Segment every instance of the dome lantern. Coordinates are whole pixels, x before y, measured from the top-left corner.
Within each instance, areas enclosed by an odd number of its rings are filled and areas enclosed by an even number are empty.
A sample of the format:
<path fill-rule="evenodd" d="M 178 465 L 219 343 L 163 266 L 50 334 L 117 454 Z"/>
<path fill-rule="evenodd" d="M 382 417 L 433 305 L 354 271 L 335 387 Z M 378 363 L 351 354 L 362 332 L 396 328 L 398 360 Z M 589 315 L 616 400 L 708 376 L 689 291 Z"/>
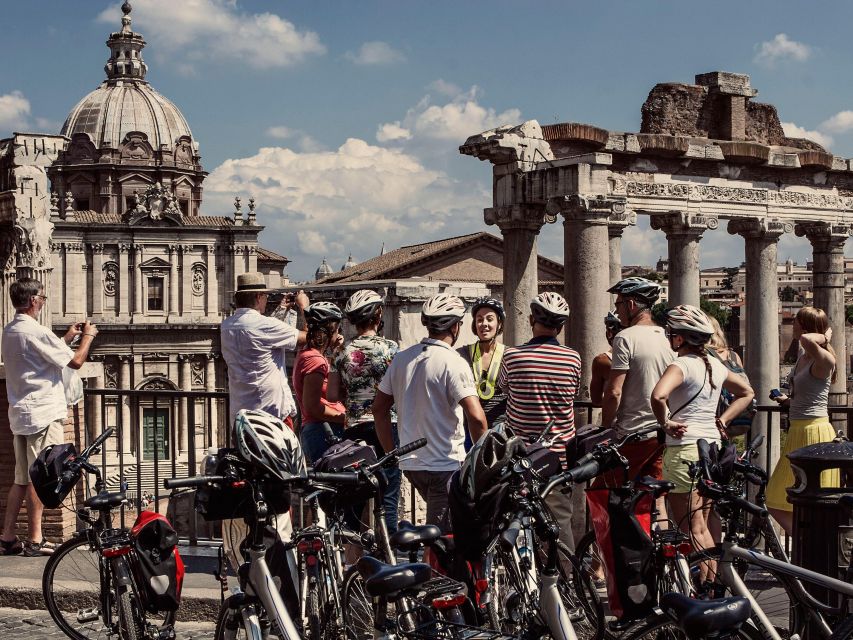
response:
<path fill-rule="evenodd" d="M 142 36 L 131 31 L 131 19 L 130 15 L 132 8 L 129 2 L 125 1 L 121 8 L 123 13 L 121 30 L 111 34 L 106 44 L 111 49 L 111 55 L 104 68 L 109 82 L 116 82 L 120 80 L 144 81 L 147 70 L 147 66 L 142 58 L 142 50 L 146 44 Z"/>

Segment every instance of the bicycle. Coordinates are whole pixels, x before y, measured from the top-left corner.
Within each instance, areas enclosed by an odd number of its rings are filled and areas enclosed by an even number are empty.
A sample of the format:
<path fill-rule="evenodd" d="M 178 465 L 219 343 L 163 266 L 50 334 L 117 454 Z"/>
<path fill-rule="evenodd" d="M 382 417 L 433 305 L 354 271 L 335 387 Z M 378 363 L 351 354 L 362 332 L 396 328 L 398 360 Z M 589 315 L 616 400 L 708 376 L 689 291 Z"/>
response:
<path fill-rule="evenodd" d="M 147 613 L 140 594 L 143 588 L 138 585 L 131 565 L 135 555 L 130 528 L 113 528 L 112 511 L 127 503 L 126 486 L 116 493 L 107 492 L 99 469 L 88 461 L 90 457 L 99 453 L 101 446 L 113 433 L 114 428 L 108 428 L 81 453 L 65 462 L 56 492 L 70 491 L 85 472 L 95 477 L 95 495 L 85 500 L 83 507 L 76 510 L 77 516 L 87 527 L 60 546 L 46 563 L 42 581 L 42 589 L 46 607 L 55 623 L 66 635 L 75 640 L 92 640 L 117 637 L 123 640 L 166 640 L 174 637 L 173 627 L 175 615 L 173 611 L 165 612 L 160 620 L 153 622 L 154 614 Z"/>
<path fill-rule="evenodd" d="M 696 600 L 682 594 L 668 593 L 661 597 L 660 609 L 634 626 L 624 636 L 625 640 L 703 640 L 707 638 L 718 640 L 757 640 L 762 637 L 748 623 L 751 613 L 751 609 L 748 599 L 737 597 L 709 600 Z"/>
<path fill-rule="evenodd" d="M 801 634 L 808 618 L 823 637 L 830 638 L 834 627 L 848 628 L 851 623 L 848 606 L 853 596 L 853 584 L 817 573 L 794 565 L 787 561 L 763 554 L 754 549 L 745 548 L 739 544 L 742 538 L 737 531 L 727 531 L 723 543 L 711 550 L 705 550 L 706 556 L 717 559 L 717 572 L 715 578 L 718 593 L 730 593 L 748 598 L 752 608 L 752 622 L 765 637 L 774 640 L 782 640 L 781 636 L 744 582 L 743 575 L 748 567 L 758 567 L 770 573 L 783 585 L 791 600 L 793 614 L 789 626 L 790 634 Z M 765 508 L 742 497 L 742 486 L 738 483 L 723 485 L 714 480 L 711 471 L 713 462 L 710 458 L 708 443 L 701 439 L 697 444 L 699 452 L 699 461 L 694 470 L 700 495 L 713 499 L 717 510 L 726 522 L 737 522 L 736 511 L 748 513 L 755 518 L 766 521 L 769 516 Z M 818 601 L 802 587 L 803 580 L 840 595 L 839 604 L 835 606 Z M 751 480 L 767 478 L 758 474 L 755 466 L 742 460 L 736 467 L 745 476 L 756 475 Z M 763 533 L 768 526 L 762 523 L 758 527 Z M 774 532 L 766 538 L 778 541 Z"/>

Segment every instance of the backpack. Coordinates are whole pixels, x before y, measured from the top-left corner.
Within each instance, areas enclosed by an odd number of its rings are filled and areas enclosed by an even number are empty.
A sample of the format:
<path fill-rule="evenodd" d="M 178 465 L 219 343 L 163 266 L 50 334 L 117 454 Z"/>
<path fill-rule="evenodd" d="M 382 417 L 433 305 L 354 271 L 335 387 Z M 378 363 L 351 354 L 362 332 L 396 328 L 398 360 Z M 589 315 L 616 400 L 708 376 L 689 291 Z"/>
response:
<path fill-rule="evenodd" d="M 140 596 L 145 609 L 151 613 L 175 611 L 179 608 L 184 572 L 184 565 L 177 548 L 178 537 L 176 531 L 162 514 L 143 510 L 139 515 L 131 531 L 131 542 L 134 552 L 130 564 L 136 581 L 140 588 Z"/>
<path fill-rule="evenodd" d="M 481 560 L 489 543 L 496 533 L 495 526 L 503 510 L 504 501 L 510 486 L 505 482 L 495 482 L 477 495 L 476 499 L 472 499 L 462 481 L 460 471 L 456 470 L 450 480 L 448 497 L 450 517 L 454 534 L 454 543 L 457 556 L 465 561 L 476 562 Z"/>
<path fill-rule="evenodd" d="M 49 509 L 58 508 L 71 491 L 81 476 L 81 471 L 77 471 L 73 478 L 67 478 L 60 488 L 60 482 L 65 464 L 76 459 L 78 453 L 73 442 L 64 444 L 50 445 L 41 451 L 30 467 L 29 474 L 32 483 L 38 497 L 45 507 Z M 58 488 L 62 489 L 57 493 Z"/>
<path fill-rule="evenodd" d="M 377 461 L 376 453 L 372 446 L 350 440 L 343 440 L 330 446 L 312 466 L 315 471 L 328 473 L 357 470 L 361 465 L 369 465 Z M 377 494 L 372 484 L 362 483 L 357 487 L 341 487 L 335 493 L 325 492 L 318 497 L 321 508 L 327 512 L 344 510 L 351 507 L 364 506 L 362 504 Z M 381 491 L 385 490 L 383 473 L 375 476 L 379 480 Z"/>
<path fill-rule="evenodd" d="M 740 436 L 749 433 L 754 416 L 757 412 L 757 401 L 753 399 L 751 405 L 728 423 L 726 430 L 729 438 Z M 745 371 L 737 362 L 732 355 L 731 349 L 727 360 L 723 360 L 714 349 L 708 348 L 707 353 L 724 364 L 728 370 L 739 375 L 745 380 L 747 384 L 751 384 Z M 719 417 L 729 406 L 734 400 L 733 394 L 724 388 L 722 388 L 717 411 Z"/>

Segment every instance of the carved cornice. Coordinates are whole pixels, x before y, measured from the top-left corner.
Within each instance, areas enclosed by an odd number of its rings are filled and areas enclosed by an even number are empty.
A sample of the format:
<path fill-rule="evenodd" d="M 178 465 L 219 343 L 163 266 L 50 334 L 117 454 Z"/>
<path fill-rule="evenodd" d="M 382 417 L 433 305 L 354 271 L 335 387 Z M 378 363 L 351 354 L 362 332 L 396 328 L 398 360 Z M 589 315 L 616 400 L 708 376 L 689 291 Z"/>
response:
<path fill-rule="evenodd" d="M 729 221 L 727 227 L 727 232 L 733 235 L 737 234 L 750 239 L 764 239 L 773 241 L 777 241 L 784 233 L 790 233 L 794 231 L 794 226 L 793 222 L 776 218 L 736 218 Z"/>
<path fill-rule="evenodd" d="M 673 236 L 685 236 L 700 237 L 707 229 L 714 230 L 719 227 L 718 217 L 693 214 L 681 211 L 674 211 L 669 213 L 653 215 L 649 218 L 651 228 L 664 231 L 668 237 Z"/>
<path fill-rule="evenodd" d="M 104 243 L 89 243 L 88 246 L 91 251 L 96 254 L 102 254 L 104 249 Z"/>
<path fill-rule="evenodd" d="M 498 226 L 501 230 L 522 229 L 537 233 L 546 222 L 550 223 L 555 221 L 556 217 L 548 214 L 544 207 L 536 205 L 512 205 L 484 209 L 484 219 L 486 224 Z"/>

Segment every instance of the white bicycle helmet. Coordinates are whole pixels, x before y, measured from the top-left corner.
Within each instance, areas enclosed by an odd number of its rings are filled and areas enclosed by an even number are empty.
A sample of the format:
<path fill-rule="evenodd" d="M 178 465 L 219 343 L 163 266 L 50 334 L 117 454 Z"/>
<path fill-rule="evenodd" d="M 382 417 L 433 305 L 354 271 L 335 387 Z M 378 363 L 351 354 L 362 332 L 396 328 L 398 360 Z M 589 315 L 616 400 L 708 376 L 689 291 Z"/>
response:
<path fill-rule="evenodd" d="M 434 331 L 447 331 L 452 327 L 459 323 L 465 314 L 465 305 L 461 299 L 456 296 L 448 294 L 438 294 L 428 299 L 424 304 L 422 308 L 421 321 L 424 326 Z"/>
<path fill-rule="evenodd" d="M 570 313 L 569 305 L 561 295 L 553 292 L 543 292 L 532 299 L 530 305 L 531 312 L 535 321 L 550 328 L 561 328 L 569 317 Z"/>
<path fill-rule="evenodd" d="M 634 298 L 643 303 L 649 306 L 653 306 L 659 298 L 662 288 L 659 284 L 645 278 L 637 277 L 629 277 L 620 281 L 607 290 L 610 293 L 620 294 L 626 297 Z"/>
<path fill-rule="evenodd" d="M 305 316 L 307 324 L 314 326 L 321 325 L 331 322 L 340 322 L 343 316 L 338 306 L 331 302 L 325 301 L 319 301 L 308 306 L 305 310 Z"/>
<path fill-rule="evenodd" d="M 239 454 L 247 461 L 259 465 L 275 477 L 284 480 L 297 476 L 306 476 L 306 463 L 297 437 L 281 420 L 264 411 L 243 409 L 238 412 L 235 423 L 236 427 L 236 438 Z"/>
<path fill-rule="evenodd" d="M 350 322 L 356 325 L 369 321 L 372 319 L 377 309 L 383 305 L 383 298 L 376 292 L 368 289 L 364 289 L 355 292 L 348 300 L 345 307 L 344 312 Z"/>
<path fill-rule="evenodd" d="M 672 333 L 683 336 L 689 344 L 700 345 L 707 343 L 714 333 L 714 329 L 705 313 L 700 309 L 691 305 L 678 305 L 667 312 L 667 325 Z"/>

